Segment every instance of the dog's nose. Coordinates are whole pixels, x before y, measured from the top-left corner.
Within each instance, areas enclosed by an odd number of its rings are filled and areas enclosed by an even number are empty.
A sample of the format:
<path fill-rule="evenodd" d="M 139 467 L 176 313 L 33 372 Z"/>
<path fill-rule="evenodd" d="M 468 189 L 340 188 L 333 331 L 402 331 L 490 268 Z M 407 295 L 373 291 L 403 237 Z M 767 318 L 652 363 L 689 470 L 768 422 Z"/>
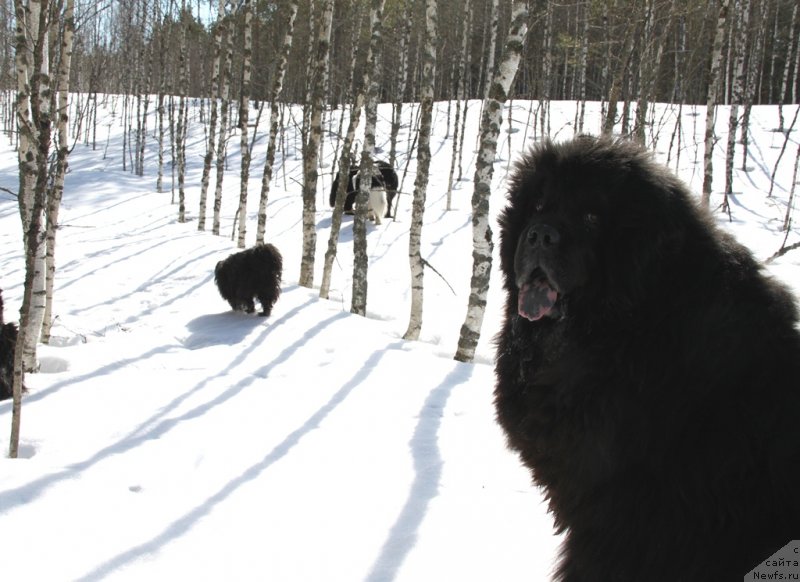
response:
<path fill-rule="evenodd" d="M 537 224 L 532 226 L 528 232 L 527 238 L 529 243 L 535 248 L 550 248 L 558 244 L 560 240 L 560 235 L 557 229 L 547 224 Z"/>

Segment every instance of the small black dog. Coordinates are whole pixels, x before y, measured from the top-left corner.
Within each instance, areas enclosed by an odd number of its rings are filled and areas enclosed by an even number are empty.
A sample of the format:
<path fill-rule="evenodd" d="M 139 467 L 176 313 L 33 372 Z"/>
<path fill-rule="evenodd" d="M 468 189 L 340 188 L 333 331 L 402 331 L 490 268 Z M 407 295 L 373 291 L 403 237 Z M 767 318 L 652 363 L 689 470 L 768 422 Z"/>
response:
<path fill-rule="evenodd" d="M 18 333 L 17 328 L 13 323 L 4 323 L 3 310 L 2 290 L 0 290 L 0 400 L 8 399 L 13 396 L 13 377 L 15 350 L 16 342 Z"/>
<path fill-rule="evenodd" d="M 251 313 L 255 311 L 254 302 L 257 298 L 262 307 L 261 316 L 269 316 L 273 307 L 281 292 L 280 286 L 282 270 L 282 256 L 276 247 L 271 244 L 262 244 L 234 254 L 217 263 L 215 270 L 215 281 L 220 294 L 230 305 L 232 309 Z"/>

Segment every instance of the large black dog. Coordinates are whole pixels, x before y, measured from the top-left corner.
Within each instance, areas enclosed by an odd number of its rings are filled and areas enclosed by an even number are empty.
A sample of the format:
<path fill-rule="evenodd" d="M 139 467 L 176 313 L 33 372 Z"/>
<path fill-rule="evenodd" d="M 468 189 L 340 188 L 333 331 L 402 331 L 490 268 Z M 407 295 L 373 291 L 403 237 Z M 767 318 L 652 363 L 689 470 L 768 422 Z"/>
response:
<path fill-rule="evenodd" d="M 15 350 L 18 332 L 16 326 L 12 323 L 4 323 L 4 308 L 2 296 L 2 290 L 0 290 L 0 400 L 11 398 L 13 395 L 13 377 Z"/>
<path fill-rule="evenodd" d="M 276 247 L 271 244 L 262 244 L 231 255 L 215 265 L 215 281 L 220 294 L 230 305 L 233 310 L 239 310 L 251 313 L 255 311 L 255 299 L 260 302 L 262 310 L 259 315 L 268 317 L 281 292 L 282 256 Z"/>
<path fill-rule="evenodd" d="M 371 184 L 371 188 L 384 188 L 386 192 L 387 204 L 384 218 L 391 218 L 393 214 L 392 205 L 397 193 L 399 182 L 398 176 L 395 170 L 388 162 L 377 160 L 374 164 L 374 171 Z M 359 168 L 355 166 L 351 166 L 348 179 L 344 209 L 345 212 L 352 212 L 355 201 L 356 195 L 360 187 Z M 331 207 L 335 207 L 336 196 L 341 175 L 337 173 L 332 185 L 329 201 Z"/>
<path fill-rule="evenodd" d="M 563 144 L 543 143 L 522 157 L 511 179 L 507 206 L 500 216 L 500 256 L 507 296 L 503 327 L 497 338 L 495 405 L 500 424 L 547 497 L 558 531 L 565 533 L 557 579 L 567 582 L 680 582 L 737 580 L 800 533 L 800 336 L 796 328 L 798 313 L 791 293 L 763 273 L 756 259 L 698 208 L 684 185 L 638 146 L 623 140 L 583 137 Z"/>

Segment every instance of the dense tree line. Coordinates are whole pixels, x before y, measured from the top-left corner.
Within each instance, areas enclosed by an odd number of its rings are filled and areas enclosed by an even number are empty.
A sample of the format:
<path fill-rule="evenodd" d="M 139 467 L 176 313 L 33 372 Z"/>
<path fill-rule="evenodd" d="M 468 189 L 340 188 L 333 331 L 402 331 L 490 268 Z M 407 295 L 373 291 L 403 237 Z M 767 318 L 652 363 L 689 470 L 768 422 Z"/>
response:
<path fill-rule="evenodd" d="M 709 59 L 717 15 L 716 2 L 707 0 L 530 0 L 530 30 L 513 91 L 516 97 L 561 100 L 604 100 L 615 85 L 623 98 L 635 99 L 645 93 L 656 102 L 705 103 L 708 90 Z M 123 94 L 138 91 L 156 94 L 165 82 L 169 93 L 178 93 L 180 38 L 185 33 L 188 96 L 211 96 L 216 26 L 236 26 L 238 39 L 243 39 L 244 11 L 238 10 L 240 0 L 224 3 L 232 23 L 216 19 L 217 3 L 206 0 L 107 0 L 99 2 L 76 2 L 76 33 L 71 85 L 74 91 Z M 438 66 L 434 100 L 453 99 L 459 89 L 467 98 L 483 98 L 492 63 L 498 58 L 511 17 L 511 1 L 498 1 L 496 19 L 492 16 L 493 0 L 464 0 L 439 3 L 436 47 Z M 747 10 L 746 68 L 754 104 L 796 101 L 798 90 L 798 13 L 796 0 L 754 0 L 731 3 L 732 12 Z M 405 102 L 420 102 L 425 25 L 421 0 L 386 0 L 383 15 L 383 34 L 381 102 L 394 101 L 402 90 Z M 334 0 L 329 73 L 326 95 L 329 104 L 349 103 L 352 78 L 361 78 L 363 61 L 352 71 L 352 46 L 369 42 L 369 31 L 361 25 L 363 13 L 369 9 L 369 0 Z M 257 100 L 269 99 L 283 38 L 282 27 L 292 2 L 253 1 L 251 96 Z M 288 59 L 282 100 L 302 104 L 309 87 L 308 48 L 314 37 L 314 0 L 299 1 L 293 47 Z M 7 33 L 0 49 L 0 86 L 13 88 L 12 0 L 0 0 L 0 25 Z M 237 96 L 241 91 L 244 41 L 233 43 L 231 93 Z M 729 59 L 720 103 L 730 102 L 735 87 L 734 59 Z M 724 51 L 733 50 L 734 29 L 727 27 Z M 408 59 L 409 83 L 402 82 L 404 59 Z M 495 21 L 501 36 L 492 44 L 491 29 Z M 402 39 L 410 23 L 409 42 Z"/>

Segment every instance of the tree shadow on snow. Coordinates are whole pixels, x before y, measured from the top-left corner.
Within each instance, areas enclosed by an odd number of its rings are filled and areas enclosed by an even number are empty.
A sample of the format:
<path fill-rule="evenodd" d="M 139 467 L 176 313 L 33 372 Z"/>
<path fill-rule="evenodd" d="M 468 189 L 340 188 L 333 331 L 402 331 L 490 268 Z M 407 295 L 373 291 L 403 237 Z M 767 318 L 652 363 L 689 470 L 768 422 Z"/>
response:
<path fill-rule="evenodd" d="M 416 475 L 403 508 L 391 529 L 379 555 L 373 565 L 367 578 L 369 582 L 383 582 L 395 579 L 402 565 L 415 545 L 418 531 L 423 522 L 430 503 L 437 495 L 442 473 L 443 462 L 438 445 L 438 433 L 441 426 L 444 408 L 455 387 L 468 381 L 473 371 L 473 365 L 457 364 L 455 368 L 446 376 L 442 383 L 431 391 L 419 414 L 419 421 L 410 442 L 410 446 Z"/>
<path fill-rule="evenodd" d="M 350 394 L 355 388 L 363 384 L 388 350 L 375 351 L 358 370 L 351 380 L 347 382 L 301 426 L 289 434 L 260 461 L 229 482 L 199 506 L 171 523 L 159 534 L 148 541 L 123 552 L 101 564 L 90 572 L 78 579 L 82 582 L 105 580 L 111 573 L 140 558 L 157 552 L 172 541 L 179 538 L 190 530 L 199 521 L 242 486 L 254 480 L 270 467 L 282 459 L 308 434 L 316 430 L 321 424 Z M 325 325 L 347 314 L 340 312 L 321 322 L 296 342 L 283 350 L 273 361 L 243 380 L 230 389 L 237 392 L 256 380 L 267 376 L 272 369 L 304 344 L 310 335 L 317 334 Z M 387 349 L 398 348 L 403 344 L 399 341 Z"/>

